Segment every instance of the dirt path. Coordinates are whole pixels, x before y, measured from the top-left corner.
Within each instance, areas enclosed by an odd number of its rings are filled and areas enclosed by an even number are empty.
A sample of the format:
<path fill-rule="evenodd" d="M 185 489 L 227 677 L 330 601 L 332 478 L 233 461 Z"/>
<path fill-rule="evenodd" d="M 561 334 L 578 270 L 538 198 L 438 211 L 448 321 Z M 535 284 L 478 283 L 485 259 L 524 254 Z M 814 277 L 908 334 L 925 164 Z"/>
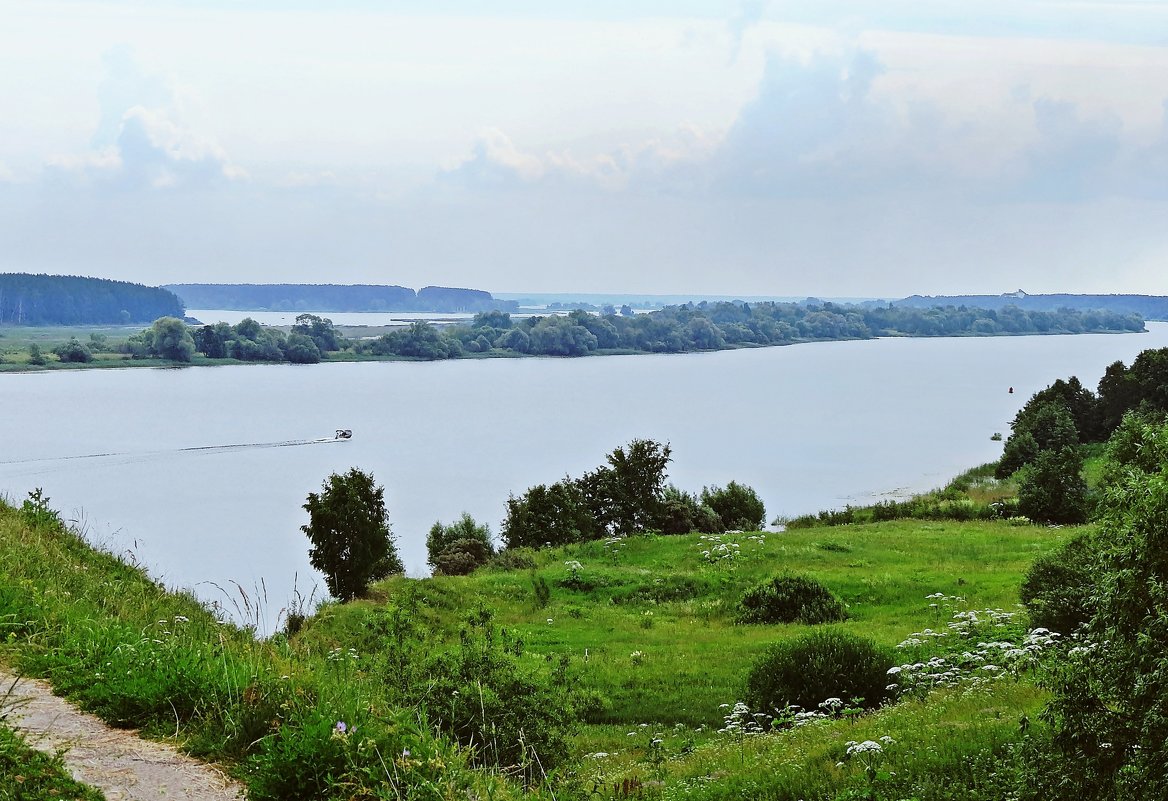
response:
<path fill-rule="evenodd" d="M 0 668 L 0 697 L 10 725 L 22 732 L 33 747 L 48 752 L 66 749 L 65 762 L 76 780 L 100 789 L 110 801 L 221 801 L 246 798 L 243 789 L 216 769 L 182 754 L 168 746 L 141 739 L 132 731 L 113 729 L 94 716 L 81 712 L 66 701 L 53 695 L 47 683 L 31 679 L 19 679 Z M 16 684 L 6 701 L 3 696 L 15 680 Z"/>

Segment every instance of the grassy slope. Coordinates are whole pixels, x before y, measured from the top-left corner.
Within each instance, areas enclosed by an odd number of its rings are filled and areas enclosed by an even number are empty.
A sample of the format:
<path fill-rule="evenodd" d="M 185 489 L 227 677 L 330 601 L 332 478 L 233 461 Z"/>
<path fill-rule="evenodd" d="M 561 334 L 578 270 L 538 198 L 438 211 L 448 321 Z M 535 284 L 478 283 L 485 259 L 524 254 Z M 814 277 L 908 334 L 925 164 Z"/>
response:
<path fill-rule="evenodd" d="M 625 797 L 628 784 L 669 797 L 829 798 L 866 780 L 854 760 L 839 768 L 845 742 L 888 735 L 905 744 L 888 752 L 887 763 L 900 775 L 894 797 L 997 798 L 1003 788 L 985 783 L 1017 743 L 1020 715 L 1034 717 L 1042 696 L 1026 683 L 1005 682 L 983 691 L 935 694 L 926 702 L 906 702 L 852 722 L 839 721 L 764 737 L 732 738 L 715 733 L 725 712 L 719 705 L 736 701 L 749 662 L 770 642 L 803 631 L 799 626 L 736 626 L 733 607 L 745 589 L 779 572 L 815 575 L 848 603 L 852 617 L 843 627 L 891 646 L 916 630 L 943 625 L 949 610 L 930 607 L 930 593 L 965 596 L 968 608 L 1013 607 L 1024 567 L 1070 532 L 999 523 L 906 521 L 766 534 L 725 535 L 721 544 L 695 535 L 590 543 L 536 553 L 536 571 L 552 588 L 546 608 L 535 604 L 530 571 L 486 570 L 468 578 L 394 579 L 376 586 L 371 600 L 324 608 L 291 643 L 253 641 L 244 633 L 219 624 L 187 596 L 167 593 L 137 572 L 59 532 L 28 525 L 19 512 L 0 507 L 0 624 L 5 656 L 31 673 L 50 676 L 59 688 L 111 720 L 172 736 L 180 715 L 179 739 L 194 751 L 241 766 L 237 772 L 250 779 L 255 738 L 269 736 L 276 726 L 298 728 L 315 713 L 357 721 L 370 733 L 386 717 L 393 732 L 407 724 L 379 700 L 379 674 L 362 670 L 387 644 L 368 623 L 391 601 L 416 594 L 429 649 L 454 641 L 465 614 L 484 604 L 499 623 L 522 636 L 532 656 L 569 653 L 586 681 L 610 702 L 577 737 L 578 758 L 568 771 L 606 797 Z M 441 776 L 448 794 L 489 786 L 495 797 L 509 797 L 516 788 L 467 775 L 447 752 Z M 333 647 L 362 651 L 356 667 L 327 659 Z M 739 553 L 734 559 L 707 559 L 703 551 Z M 412 750 L 436 747 L 416 738 Z M 573 583 L 572 559 L 583 564 Z"/>
<path fill-rule="evenodd" d="M 727 535 L 722 537 L 740 556 L 710 564 L 702 555 L 712 544 L 698 535 L 632 538 L 614 546 L 594 542 L 536 553 L 538 572 L 553 588 L 547 608 L 534 605 L 531 575 L 525 571 L 483 571 L 470 577 L 439 577 L 423 580 L 394 579 L 377 587 L 379 598 L 414 591 L 426 600 L 431 628 L 449 639 L 455 635 L 464 613 L 480 604 L 491 608 L 499 623 L 520 633 L 530 652 L 588 656 L 585 672 L 588 682 L 612 701 L 604 721 L 625 725 L 643 722 L 709 724 L 720 721 L 719 704 L 736 701 L 746 667 L 769 642 L 801 632 L 801 626 L 741 626 L 733 624 L 734 606 L 747 588 L 781 572 L 799 572 L 817 577 L 848 604 L 850 619 L 842 627 L 892 646 L 914 631 L 943 623 L 942 610 L 931 608 L 925 596 L 938 592 L 965 597 L 972 608 L 1015 607 L 1020 576 L 1033 558 L 1062 539 L 1056 530 L 996 523 L 897 521 L 888 523 L 782 533 Z M 322 647 L 349 646 L 354 627 L 378 601 L 327 607 L 301 637 Z M 570 560 L 580 561 L 582 590 L 567 586 Z"/>

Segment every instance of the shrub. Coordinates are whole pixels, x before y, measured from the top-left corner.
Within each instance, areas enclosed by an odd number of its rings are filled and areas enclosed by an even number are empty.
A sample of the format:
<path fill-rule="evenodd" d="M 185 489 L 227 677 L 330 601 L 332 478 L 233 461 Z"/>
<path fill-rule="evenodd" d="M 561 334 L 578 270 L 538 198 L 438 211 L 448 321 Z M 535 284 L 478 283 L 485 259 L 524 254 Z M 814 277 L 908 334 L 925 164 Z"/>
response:
<path fill-rule="evenodd" d="M 741 601 L 739 607 L 738 622 L 746 624 L 799 623 L 810 625 L 843 621 L 846 617 L 845 605 L 823 585 L 812 577 L 796 576 L 779 576 L 748 591 Z"/>
<path fill-rule="evenodd" d="M 702 489 L 701 502 L 712 509 L 719 517 L 724 529 L 753 530 L 761 529 L 765 523 L 765 509 L 764 504 L 752 488 L 732 481 L 724 488 L 715 487 Z"/>
<path fill-rule="evenodd" d="M 70 339 L 69 341 L 58 346 L 53 349 L 53 353 L 56 354 L 61 362 L 76 363 L 87 363 L 92 361 L 94 357 L 92 353 L 88 347 L 75 339 Z"/>
<path fill-rule="evenodd" d="M 894 662 L 892 653 L 869 640 L 825 627 L 795 639 L 783 641 L 771 646 L 753 665 L 746 679 L 745 696 L 747 703 L 755 710 L 776 710 L 792 704 L 812 711 L 827 698 L 836 698 L 867 708 L 879 706 L 887 696 L 888 670 Z"/>
<path fill-rule="evenodd" d="M 47 359 L 44 355 L 40 347 L 35 343 L 29 345 L 29 351 L 28 365 L 45 366 L 47 363 Z"/>
<path fill-rule="evenodd" d="M 1098 551 L 1091 537 L 1084 534 L 1070 540 L 1056 550 L 1037 558 L 1026 572 L 1020 588 L 1020 599 L 1027 609 L 1033 626 L 1039 626 L 1065 634 L 1075 633 L 1081 625 L 1089 621 L 1095 610 L 1094 593 L 1096 577 L 1098 573 Z"/>
<path fill-rule="evenodd" d="M 444 525 L 439 521 L 432 526 L 427 537 L 428 564 L 438 573 L 449 575 L 465 575 L 487 562 L 495 553 L 488 525 L 478 525 L 469 514 L 464 512 L 459 520 L 449 525 Z"/>
<path fill-rule="evenodd" d="M 489 561 L 489 566 L 499 570 L 533 570 L 537 567 L 534 557 L 526 548 L 509 548 L 498 551 Z"/>
<path fill-rule="evenodd" d="M 434 563 L 435 574 L 457 576 L 468 575 L 489 561 L 492 554 L 488 546 L 478 539 L 462 539 L 454 542 L 439 554 Z"/>
<path fill-rule="evenodd" d="M 624 589 L 613 594 L 612 600 L 613 604 L 635 604 L 646 603 L 655 604 L 686 601 L 698 597 L 706 589 L 690 576 L 682 575 L 666 575 L 647 583 Z"/>
<path fill-rule="evenodd" d="M 528 782 L 537 780 L 568 756 L 568 737 L 579 721 L 577 682 L 569 670 L 566 656 L 553 662 L 550 674 L 537 673 L 530 665 L 532 660 L 523 658 L 523 642 L 493 627 L 491 613 L 482 609 L 472 615 L 461 632 L 459 649 L 436 657 L 424 669 L 424 680 L 415 683 L 421 694 L 413 702 L 425 706 L 429 721 L 469 750 L 472 763 L 519 770 Z"/>

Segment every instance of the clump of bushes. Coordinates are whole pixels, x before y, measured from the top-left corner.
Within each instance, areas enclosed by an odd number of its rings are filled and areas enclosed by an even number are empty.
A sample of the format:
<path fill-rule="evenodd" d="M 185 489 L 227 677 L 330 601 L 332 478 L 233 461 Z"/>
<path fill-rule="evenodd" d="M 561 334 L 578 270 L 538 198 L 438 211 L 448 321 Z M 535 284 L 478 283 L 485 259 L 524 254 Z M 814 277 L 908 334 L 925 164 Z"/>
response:
<path fill-rule="evenodd" d="M 724 532 L 726 528 L 720 516 L 709 506 L 699 501 L 698 496 L 671 485 L 664 490 L 663 516 L 660 524 L 662 533 L 666 535 L 688 534 L 695 531 L 707 534 Z"/>
<path fill-rule="evenodd" d="M 495 552 L 488 525 L 476 523 L 469 514 L 464 512 L 459 520 L 449 525 L 444 525 L 438 520 L 430 529 L 427 538 L 428 563 L 437 575 L 466 575 L 490 561 Z"/>
<path fill-rule="evenodd" d="M 1095 593 L 1097 576 L 1100 570 L 1098 548 L 1090 535 L 1080 534 L 1057 549 L 1036 559 L 1027 571 L 1020 587 L 1020 599 L 1027 609 L 1032 626 L 1043 627 L 1064 634 L 1072 634 L 1091 619 L 1096 610 Z"/>
<path fill-rule="evenodd" d="M 813 711 L 827 698 L 836 698 L 856 706 L 870 709 L 878 706 L 887 698 L 888 670 L 894 663 L 892 652 L 869 640 L 829 628 L 823 628 L 797 638 L 774 644 L 754 663 L 746 678 L 745 699 L 753 710 L 780 710 L 792 705 Z"/>
<path fill-rule="evenodd" d="M 845 605 L 820 582 L 810 577 L 797 575 L 787 575 L 776 577 L 748 591 L 739 604 L 738 622 L 744 624 L 800 623 L 810 625 L 844 621 L 847 615 Z"/>
<path fill-rule="evenodd" d="M 56 354 L 61 362 L 70 363 L 87 363 L 92 361 L 94 357 L 92 353 L 88 347 L 74 338 L 72 338 L 67 342 L 59 345 L 53 349 L 53 353 Z"/>
<path fill-rule="evenodd" d="M 714 511 L 720 519 L 725 530 L 740 530 L 749 531 L 760 530 L 765 524 L 765 506 L 755 491 L 748 486 L 732 481 L 724 488 L 717 487 L 703 488 L 701 495 L 701 503 Z"/>

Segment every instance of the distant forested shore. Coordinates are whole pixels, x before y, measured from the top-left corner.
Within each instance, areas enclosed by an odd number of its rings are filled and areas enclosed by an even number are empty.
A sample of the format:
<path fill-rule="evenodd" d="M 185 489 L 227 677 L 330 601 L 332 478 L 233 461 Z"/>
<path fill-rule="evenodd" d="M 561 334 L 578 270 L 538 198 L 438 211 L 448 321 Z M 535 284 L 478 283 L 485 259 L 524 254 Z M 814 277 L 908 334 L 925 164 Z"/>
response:
<path fill-rule="evenodd" d="M 1140 315 L 1144 320 L 1168 321 L 1168 296 L 1129 294 L 1029 294 L 1020 291 L 1001 295 L 912 296 L 893 302 L 897 306 L 910 306 L 918 308 L 929 308 L 937 306 L 949 306 L 1000 310 L 1011 305 L 1027 311 L 1053 311 L 1061 309 L 1072 309 L 1081 311 L 1102 310 L 1125 314 L 1132 313 Z"/>
<path fill-rule="evenodd" d="M 418 311 L 447 313 L 487 311 L 491 310 L 514 311 L 518 309 L 518 302 L 496 299 L 487 291 L 476 289 L 428 286 L 416 291 L 410 288 L 395 285 L 287 284 L 170 284 L 164 288 L 177 294 L 187 308 L 253 311 L 303 312 L 363 312 Z"/>
<path fill-rule="evenodd" d="M 1139 315 L 1065 309 L 1054 312 L 1025 311 L 1012 306 L 1002 309 L 879 307 L 761 303 L 722 302 L 674 306 L 643 314 L 626 307 L 617 313 L 597 314 L 584 311 L 518 318 L 502 311 L 481 311 L 466 323 L 437 325 L 421 320 L 401 328 L 338 327 L 329 319 L 315 314 L 299 314 L 291 327 L 265 326 L 249 318 L 235 324 L 188 325 L 176 317 L 160 317 L 150 328 L 118 340 L 96 331 L 84 342 L 69 330 L 50 347 L 9 334 L 0 344 L 0 369 L 15 370 L 67 363 L 74 365 L 117 366 L 118 362 L 151 360 L 203 364 L 233 362 L 304 363 L 392 359 L 437 360 L 460 358 L 539 356 L 565 357 L 647 353 L 681 353 L 896 336 L 915 337 L 1144 332 Z"/>
<path fill-rule="evenodd" d="M 122 281 L 74 276 L 40 275 L 21 273 L 0 273 L 0 325 L 107 325 L 147 323 L 164 316 L 183 317 L 184 309 L 181 300 L 173 293 L 165 289 Z"/>

